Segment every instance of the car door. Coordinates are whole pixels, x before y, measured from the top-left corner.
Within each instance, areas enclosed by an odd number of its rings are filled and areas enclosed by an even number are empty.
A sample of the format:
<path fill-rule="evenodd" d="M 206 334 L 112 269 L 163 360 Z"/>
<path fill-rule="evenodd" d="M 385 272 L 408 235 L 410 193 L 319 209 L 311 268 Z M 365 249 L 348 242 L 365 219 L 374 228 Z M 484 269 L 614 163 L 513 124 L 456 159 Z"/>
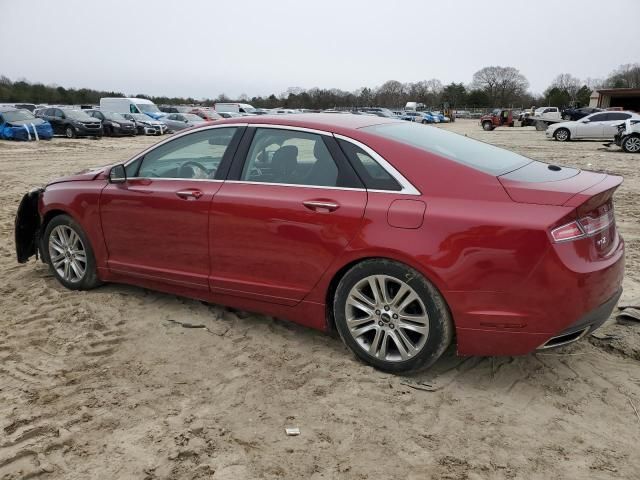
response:
<path fill-rule="evenodd" d="M 242 127 L 226 126 L 182 135 L 163 143 L 126 165 L 127 179 L 125 183 L 109 184 L 101 191 L 100 212 L 103 232 L 108 255 L 108 268 L 116 273 L 147 278 L 208 291 L 209 264 L 209 212 L 212 199 L 223 182 L 215 178 L 219 167 L 226 155 L 233 155 Z"/>
<path fill-rule="evenodd" d="M 64 132 L 63 119 L 63 115 L 61 109 L 51 108 L 45 111 L 45 117 L 47 121 L 49 121 L 55 134 L 61 134 Z"/>
<path fill-rule="evenodd" d="M 607 119 L 604 123 L 603 128 L 603 139 L 613 139 L 617 132 L 617 127 L 622 123 L 629 118 L 631 118 L 631 114 L 623 112 L 608 112 L 607 115 Z"/>
<path fill-rule="evenodd" d="M 332 135 L 286 128 L 248 128 L 227 180 L 213 199 L 211 212 L 210 235 L 212 244 L 211 291 L 293 306 L 303 299 L 311 290 L 331 263 L 345 248 L 360 228 L 368 195 L 355 173 L 339 150 Z"/>
<path fill-rule="evenodd" d="M 607 119 L 607 113 L 595 113 L 597 114 L 590 115 L 576 122 L 575 132 L 572 132 L 572 138 L 601 138 L 604 130 L 604 123 Z"/>

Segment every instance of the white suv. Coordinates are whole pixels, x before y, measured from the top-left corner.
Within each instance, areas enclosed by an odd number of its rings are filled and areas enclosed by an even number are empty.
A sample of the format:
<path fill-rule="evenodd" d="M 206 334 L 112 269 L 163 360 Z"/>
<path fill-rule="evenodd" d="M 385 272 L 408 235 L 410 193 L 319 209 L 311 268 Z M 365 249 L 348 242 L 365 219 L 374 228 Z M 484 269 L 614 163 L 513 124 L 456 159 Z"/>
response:
<path fill-rule="evenodd" d="M 640 115 L 633 112 L 623 111 L 607 111 L 603 112 L 597 112 L 576 121 L 572 121 L 557 123 L 549 126 L 546 131 L 547 138 L 554 138 L 558 141 L 566 141 L 580 139 L 592 139 L 613 140 L 617 132 L 617 126 L 624 121 L 628 119 L 640 119 Z"/>
<path fill-rule="evenodd" d="M 542 107 L 535 110 L 534 115 L 536 117 L 559 120 L 561 119 L 561 113 L 558 107 Z"/>

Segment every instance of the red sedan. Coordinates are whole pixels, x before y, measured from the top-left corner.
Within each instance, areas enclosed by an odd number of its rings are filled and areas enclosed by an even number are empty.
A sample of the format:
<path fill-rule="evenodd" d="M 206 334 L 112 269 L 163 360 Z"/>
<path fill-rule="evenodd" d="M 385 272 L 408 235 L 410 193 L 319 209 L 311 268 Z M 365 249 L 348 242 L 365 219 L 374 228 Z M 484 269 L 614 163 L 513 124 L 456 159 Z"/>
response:
<path fill-rule="evenodd" d="M 310 114 L 237 118 L 186 130 L 140 153 L 127 162 L 61 178 L 24 196 L 16 217 L 16 244 L 19 263 L 38 253 L 67 289 L 91 289 L 105 282 L 122 282 L 281 317 L 318 329 L 336 329 L 349 348 L 363 360 L 385 371 L 403 372 L 427 367 L 435 361 L 455 338 L 459 355 L 518 355 L 575 341 L 602 324 L 610 314 L 621 293 L 625 247 L 615 225 L 612 197 L 622 177 L 550 165 L 440 129 L 372 116 Z"/>

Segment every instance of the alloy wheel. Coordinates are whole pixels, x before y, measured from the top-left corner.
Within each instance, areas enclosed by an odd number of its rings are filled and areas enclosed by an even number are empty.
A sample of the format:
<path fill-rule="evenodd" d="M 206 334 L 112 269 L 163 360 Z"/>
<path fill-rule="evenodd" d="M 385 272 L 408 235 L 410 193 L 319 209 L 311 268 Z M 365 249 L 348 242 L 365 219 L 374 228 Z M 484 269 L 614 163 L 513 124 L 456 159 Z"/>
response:
<path fill-rule="evenodd" d="M 350 334 L 359 346 L 368 354 L 379 359 L 392 362 L 406 361 L 416 356 L 425 346 L 429 332 L 429 318 L 423 301 L 413 288 L 403 281 L 387 275 L 371 275 L 361 280 L 353 286 L 349 293 L 345 307 L 346 323 Z"/>
<path fill-rule="evenodd" d="M 557 131 L 555 136 L 558 141 L 565 141 L 567 140 L 569 136 L 569 132 L 565 129 L 561 129 Z"/>
<path fill-rule="evenodd" d="M 640 137 L 634 136 L 633 137 L 629 137 L 624 141 L 625 150 L 630 153 L 635 153 L 640 152 Z"/>
<path fill-rule="evenodd" d="M 60 277 L 69 282 L 74 283 L 80 282 L 85 275 L 87 267 L 87 254 L 83 243 L 79 235 L 70 227 L 66 225 L 58 225 L 52 231 L 49 237 L 48 245 L 49 255 L 51 261 L 51 265 Z"/>

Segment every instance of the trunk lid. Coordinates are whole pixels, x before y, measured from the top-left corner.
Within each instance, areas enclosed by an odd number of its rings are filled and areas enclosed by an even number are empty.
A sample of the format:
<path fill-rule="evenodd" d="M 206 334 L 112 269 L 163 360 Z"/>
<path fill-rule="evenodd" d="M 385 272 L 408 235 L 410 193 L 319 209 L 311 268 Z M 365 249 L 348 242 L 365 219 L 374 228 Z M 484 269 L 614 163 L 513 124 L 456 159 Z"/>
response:
<path fill-rule="evenodd" d="M 572 207 L 571 213 L 562 218 L 557 224 L 548 226 L 552 237 L 558 243 L 572 242 L 573 248 L 578 250 L 582 259 L 596 260 L 605 257 L 618 246 L 619 240 L 615 224 L 613 201 L 613 194 L 622 182 L 623 177 L 551 165 L 540 162 L 531 162 L 523 167 L 498 177 L 509 196 L 514 202 Z M 557 236 L 559 231 L 567 232 L 567 238 L 562 238 Z"/>
<path fill-rule="evenodd" d="M 561 206 L 566 205 L 577 195 L 588 190 L 601 191 L 597 185 L 604 183 L 604 189 L 610 188 L 607 179 L 619 179 L 613 182 L 618 186 L 622 181 L 621 177 L 610 176 L 606 174 L 580 170 L 568 167 L 562 167 L 534 161 L 518 169 L 497 177 L 511 199 L 516 202 L 546 205 L 556 205 Z"/>

